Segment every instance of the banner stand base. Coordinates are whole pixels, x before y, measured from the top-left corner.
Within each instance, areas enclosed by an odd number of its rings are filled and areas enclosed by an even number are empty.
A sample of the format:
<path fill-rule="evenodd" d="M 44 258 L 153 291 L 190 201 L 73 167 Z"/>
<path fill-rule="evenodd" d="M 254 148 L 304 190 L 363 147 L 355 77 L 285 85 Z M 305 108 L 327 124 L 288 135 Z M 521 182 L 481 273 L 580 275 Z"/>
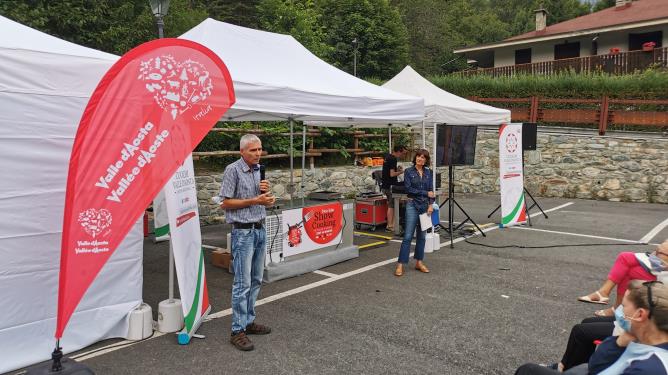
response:
<path fill-rule="evenodd" d="M 188 345 L 192 337 L 203 339 L 205 338 L 205 336 L 196 334 L 198 329 L 211 311 L 211 306 L 209 306 L 203 315 L 198 318 L 195 322 L 190 332 L 187 331 L 187 328 L 185 328 L 177 334 L 177 340 L 180 345 Z"/>
<path fill-rule="evenodd" d="M 181 301 L 177 299 L 168 300 L 160 301 L 158 311 L 158 321 L 157 330 L 164 333 L 176 332 L 182 329 L 184 320 Z"/>
<path fill-rule="evenodd" d="M 83 364 L 68 358 L 63 358 L 61 361 L 62 369 L 59 371 L 52 371 L 52 362 L 50 361 L 44 363 L 27 369 L 26 375 L 46 375 L 50 374 L 63 375 L 84 375 L 95 374 L 92 370 Z"/>

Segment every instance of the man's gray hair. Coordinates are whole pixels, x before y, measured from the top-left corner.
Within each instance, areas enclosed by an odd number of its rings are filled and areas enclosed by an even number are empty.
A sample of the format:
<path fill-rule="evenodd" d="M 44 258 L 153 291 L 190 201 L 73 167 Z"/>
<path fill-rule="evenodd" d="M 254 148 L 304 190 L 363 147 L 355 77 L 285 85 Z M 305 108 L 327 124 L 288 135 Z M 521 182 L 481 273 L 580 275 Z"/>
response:
<path fill-rule="evenodd" d="M 241 137 L 240 142 L 240 150 L 243 150 L 249 146 L 247 145 L 258 142 L 261 143 L 261 140 L 256 135 L 252 134 L 246 134 Z"/>

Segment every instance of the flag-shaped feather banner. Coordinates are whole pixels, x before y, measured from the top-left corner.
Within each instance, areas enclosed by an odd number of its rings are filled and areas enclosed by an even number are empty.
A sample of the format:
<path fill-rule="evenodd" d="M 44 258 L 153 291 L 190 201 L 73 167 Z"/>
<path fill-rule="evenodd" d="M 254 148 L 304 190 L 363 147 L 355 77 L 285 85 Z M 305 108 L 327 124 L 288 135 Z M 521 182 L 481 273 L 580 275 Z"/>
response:
<path fill-rule="evenodd" d="M 86 291 L 106 262 L 156 195 L 187 157 L 213 126 L 235 102 L 234 90 L 229 72 L 221 59 L 206 47 L 194 42 L 176 39 L 161 39 L 140 45 L 121 57 L 104 76 L 93 93 L 81 119 L 71 154 L 67 183 L 61 250 L 56 338 L 61 338 L 66 325 Z"/>

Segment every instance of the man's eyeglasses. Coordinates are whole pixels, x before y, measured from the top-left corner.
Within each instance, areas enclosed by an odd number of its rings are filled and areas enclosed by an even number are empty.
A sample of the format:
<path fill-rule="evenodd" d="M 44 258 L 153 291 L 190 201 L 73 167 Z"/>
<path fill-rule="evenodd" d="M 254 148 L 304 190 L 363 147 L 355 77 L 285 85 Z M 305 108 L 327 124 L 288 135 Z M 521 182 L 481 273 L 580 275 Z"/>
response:
<path fill-rule="evenodd" d="M 648 319 L 651 319 L 653 314 L 654 309 L 656 305 L 653 300 L 652 295 L 652 286 L 656 283 L 664 284 L 663 283 L 663 282 L 656 280 L 654 281 L 647 281 L 642 284 L 643 285 L 647 287 L 648 295 L 649 314 Z"/>

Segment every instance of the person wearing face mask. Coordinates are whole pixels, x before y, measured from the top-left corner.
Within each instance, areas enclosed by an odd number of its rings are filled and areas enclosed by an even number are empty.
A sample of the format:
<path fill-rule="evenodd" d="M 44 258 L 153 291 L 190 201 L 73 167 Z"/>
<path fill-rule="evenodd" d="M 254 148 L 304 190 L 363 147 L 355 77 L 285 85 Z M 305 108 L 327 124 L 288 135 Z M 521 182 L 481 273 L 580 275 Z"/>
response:
<path fill-rule="evenodd" d="M 649 281 L 656 280 L 657 275 L 668 270 L 668 238 L 651 253 L 643 253 L 623 252 L 618 255 L 608 275 L 608 278 L 598 290 L 588 295 L 577 298 L 579 301 L 584 302 L 600 304 L 607 304 L 613 288 L 617 286 L 617 296 L 614 307 L 596 311 L 593 315 L 600 316 L 614 316 L 614 310 L 620 303 L 630 280 L 644 280 Z"/>
<path fill-rule="evenodd" d="M 435 195 L 433 190 L 432 173 L 428 167 L 430 160 L 429 152 L 425 149 L 419 149 L 413 159 L 413 166 L 406 169 L 404 173 L 404 182 L 409 200 L 406 205 L 405 220 L 405 231 L 399 254 L 398 261 L 395 271 L 395 276 L 402 276 L 404 271 L 404 265 L 408 263 L 411 244 L 415 231 L 416 243 L 414 257 L 416 260 L 416 269 L 421 272 L 428 273 L 431 271 L 423 264 L 425 244 L 425 233 L 419 225 L 419 215 L 425 213 L 432 214 L 433 210 L 432 204 L 434 201 Z"/>
<path fill-rule="evenodd" d="M 658 281 L 643 281 L 633 280 L 630 284 L 621 304 L 615 311 L 616 322 L 625 331 L 617 337 L 610 337 L 604 340 L 590 359 L 588 368 L 590 374 L 610 375 L 617 374 L 631 374 L 668 375 L 668 286 Z"/>
<path fill-rule="evenodd" d="M 611 336 L 605 339 L 591 355 L 588 362 L 563 371 L 555 366 L 550 368 L 535 364 L 525 364 L 516 371 L 515 375 L 548 375 L 555 374 L 578 375 L 668 375 L 668 287 L 658 281 L 650 281 L 634 280 L 629 283 L 628 290 L 623 298 L 623 302 L 615 311 L 615 323 L 623 332 L 617 336 Z M 608 327 L 600 327 L 612 332 L 612 324 Z M 600 324 L 605 324 L 602 319 Z"/>

